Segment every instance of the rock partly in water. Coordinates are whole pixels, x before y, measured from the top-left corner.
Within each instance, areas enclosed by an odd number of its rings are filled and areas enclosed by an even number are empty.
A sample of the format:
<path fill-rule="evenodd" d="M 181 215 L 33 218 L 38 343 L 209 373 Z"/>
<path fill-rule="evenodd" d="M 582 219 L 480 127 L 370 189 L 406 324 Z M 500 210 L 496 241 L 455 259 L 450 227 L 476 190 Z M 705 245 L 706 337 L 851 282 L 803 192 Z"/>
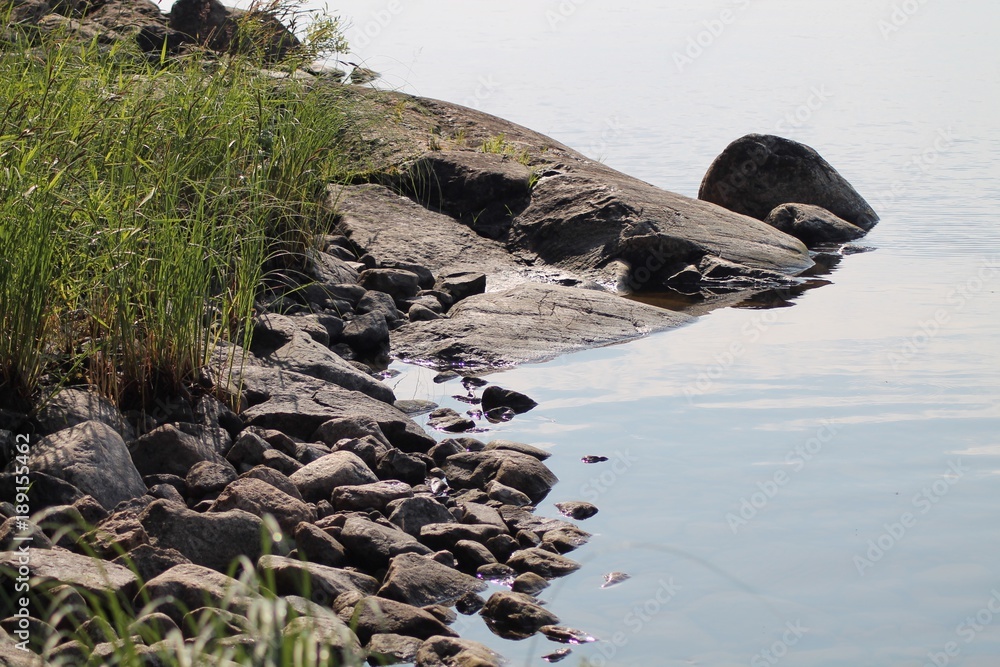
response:
<path fill-rule="evenodd" d="M 528 595 L 510 592 L 497 592 L 492 595 L 480 613 L 486 620 L 491 630 L 503 638 L 512 639 L 524 639 L 538 632 L 541 627 L 559 623 L 558 617 L 538 604 L 538 600 Z"/>
<path fill-rule="evenodd" d="M 811 204 L 826 209 L 836 216 L 866 231 L 871 229 L 878 221 L 878 215 L 853 187 L 813 148 L 779 136 L 750 134 L 734 141 L 716 158 L 703 178 L 698 198 L 763 221 L 777 206 L 789 203 Z"/>
<path fill-rule="evenodd" d="M 565 576 L 579 569 L 580 564 L 564 556 L 547 551 L 537 547 L 533 547 L 515 552 L 506 563 L 521 573 L 528 572 L 533 572 L 548 579 Z"/>
<path fill-rule="evenodd" d="M 422 644 L 416 655 L 415 667 L 500 667 L 506 663 L 501 656 L 482 644 L 474 641 L 447 637 L 433 637 Z"/>
<path fill-rule="evenodd" d="M 861 238 L 866 234 L 866 230 L 840 218 L 821 207 L 806 204 L 786 203 L 777 207 L 768 214 L 764 221 L 768 224 L 799 239 L 811 249 L 822 245 L 845 243 Z"/>
<path fill-rule="evenodd" d="M 691 322 L 691 317 L 624 299 L 606 292 L 540 284 L 522 284 L 507 290 L 472 296 L 453 307 L 448 318 L 427 322 L 411 322 L 395 331 L 392 352 L 404 360 L 431 363 L 439 367 L 460 366 L 477 371 L 542 360 L 568 352 L 618 342 Z"/>
<path fill-rule="evenodd" d="M 599 510 L 593 504 L 581 501 L 569 501 L 554 504 L 560 513 L 575 520 L 584 520 L 597 514 Z"/>
<path fill-rule="evenodd" d="M 378 592 L 379 596 L 421 607 L 455 600 L 469 593 L 477 593 L 486 589 L 487 585 L 482 581 L 462 573 L 428 558 L 414 554 L 407 553 L 398 555 L 392 559 L 382 587 Z"/>
<path fill-rule="evenodd" d="M 486 388 L 483 393 L 482 398 L 482 407 L 484 411 L 489 411 L 495 408 L 504 407 L 508 408 L 517 414 L 521 414 L 531 410 L 538 405 L 534 400 L 524 394 L 494 385 Z"/>

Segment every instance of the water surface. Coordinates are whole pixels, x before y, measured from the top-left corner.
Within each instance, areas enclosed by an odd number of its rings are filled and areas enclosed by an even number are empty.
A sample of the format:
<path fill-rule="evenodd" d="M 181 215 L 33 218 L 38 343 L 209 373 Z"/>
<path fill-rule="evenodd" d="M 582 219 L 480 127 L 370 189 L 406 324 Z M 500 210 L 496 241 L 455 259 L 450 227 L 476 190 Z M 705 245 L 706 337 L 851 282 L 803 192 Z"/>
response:
<path fill-rule="evenodd" d="M 596 537 L 574 555 L 585 567 L 542 595 L 564 623 L 589 631 L 602 641 L 574 649 L 569 665 L 942 665 L 993 666 L 1000 655 L 1000 298 L 1000 227 L 998 220 L 1000 53 L 994 45 L 1000 5 L 992 2 L 763 0 L 706 1 L 512 0 L 501 2 L 343 0 L 335 8 L 353 21 L 354 60 L 384 73 L 383 85 L 473 106 L 527 125 L 634 176 L 693 197 L 709 163 L 728 142 L 748 132 L 776 132 L 815 147 L 853 183 L 883 218 L 862 244 L 875 250 L 846 257 L 828 278 L 832 284 L 806 292 L 780 309 L 735 308 L 716 311 L 685 328 L 496 375 L 491 380 L 534 396 L 538 409 L 494 430 L 496 435 L 544 445 L 556 452 L 550 463 L 562 481 L 539 510 L 555 517 L 552 502 L 588 499 L 602 511 L 582 525 Z M 541 665 L 540 656 L 560 647 L 540 638 L 517 643 L 497 639 L 476 619 L 462 621 L 461 632 L 498 649 L 517 665 Z M 425 370 L 400 367 L 397 395 L 468 408 L 449 396 L 463 391 L 459 384 L 435 385 Z M 602 575 L 617 569 L 634 575 L 622 585 L 602 591 Z M 607 464 L 584 466 L 581 455 L 611 456 Z"/>

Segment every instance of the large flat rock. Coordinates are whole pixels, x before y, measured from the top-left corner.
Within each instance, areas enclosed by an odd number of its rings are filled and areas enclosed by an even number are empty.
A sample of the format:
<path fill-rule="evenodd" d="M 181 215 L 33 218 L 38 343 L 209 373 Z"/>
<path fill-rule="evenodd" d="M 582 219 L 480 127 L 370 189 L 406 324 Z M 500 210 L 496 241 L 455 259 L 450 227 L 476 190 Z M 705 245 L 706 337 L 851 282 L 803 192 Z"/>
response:
<path fill-rule="evenodd" d="M 394 332 L 393 353 L 403 360 L 440 367 L 459 366 L 472 370 L 484 370 L 543 360 L 567 352 L 614 343 L 685 324 L 692 320 L 689 316 L 638 303 L 606 292 L 532 283 L 523 283 L 507 290 L 469 297 L 455 306 L 447 318 L 408 324 Z"/>

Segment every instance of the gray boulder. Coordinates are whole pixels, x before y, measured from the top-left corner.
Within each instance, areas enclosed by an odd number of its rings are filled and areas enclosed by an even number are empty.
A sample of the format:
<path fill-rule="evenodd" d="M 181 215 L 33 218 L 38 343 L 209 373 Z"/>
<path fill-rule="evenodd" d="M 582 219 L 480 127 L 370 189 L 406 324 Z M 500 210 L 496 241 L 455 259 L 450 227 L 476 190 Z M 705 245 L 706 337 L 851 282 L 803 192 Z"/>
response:
<path fill-rule="evenodd" d="M 294 534 L 298 554 L 309 562 L 332 567 L 339 567 L 345 564 L 347 558 L 344 546 L 328 533 L 314 524 L 302 522 L 296 527 Z"/>
<path fill-rule="evenodd" d="M 383 268 L 381 269 L 369 269 L 360 274 L 358 283 L 368 290 L 374 290 L 386 293 L 399 300 L 415 296 L 420 291 L 419 278 L 415 273 L 401 269 Z"/>
<path fill-rule="evenodd" d="M 293 383 L 298 384 L 295 393 L 276 392 L 263 402 L 250 408 L 243 413 L 244 420 L 250 425 L 276 429 L 291 436 L 309 440 L 321 425 L 330 420 L 366 416 L 374 420 L 391 443 L 404 451 L 426 451 L 435 444 L 434 439 L 426 434 L 422 428 L 406 415 L 392 406 L 364 395 L 327 384 L 318 387 L 305 383 L 299 384 L 298 379 L 305 376 L 290 374 L 274 379 L 275 383 L 270 387 L 287 387 Z"/>
<path fill-rule="evenodd" d="M 500 591 L 492 595 L 480 613 L 486 620 L 491 629 L 502 637 L 510 639 L 524 639 L 536 633 L 543 626 L 556 625 L 559 621 L 558 617 L 541 606 L 535 598 L 525 594 Z"/>
<path fill-rule="evenodd" d="M 376 634 L 371 637 L 366 648 L 373 661 L 371 664 L 381 665 L 404 664 L 411 664 L 415 661 L 417 653 L 423 641 L 415 638 L 394 634 Z"/>
<path fill-rule="evenodd" d="M 443 636 L 430 638 L 420 646 L 416 656 L 415 667 L 501 667 L 507 662 L 501 656 L 482 644 L 474 641 Z"/>
<path fill-rule="evenodd" d="M 878 222 L 878 216 L 870 206 L 840 174 L 812 148 L 791 140 L 771 135 L 750 134 L 734 141 L 716 158 L 703 178 L 698 198 L 763 221 L 777 206 L 792 202 L 823 207 L 835 215 L 867 232 Z"/>
<path fill-rule="evenodd" d="M 281 528 L 290 532 L 302 522 L 313 522 L 317 519 L 315 509 L 301 500 L 293 497 L 274 486 L 262 480 L 251 478 L 236 479 L 225 488 L 211 508 L 211 512 L 224 512 L 235 509 L 243 510 L 260 517 L 268 515 L 274 516 Z"/>
<path fill-rule="evenodd" d="M 337 597 L 345 593 L 352 592 L 368 595 L 373 594 L 378 586 L 378 581 L 367 575 L 314 563 L 304 562 L 296 559 L 272 555 L 261 557 L 257 563 L 257 572 L 265 577 L 273 577 L 279 595 L 293 595 L 305 597 L 314 603 L 329 608 Z"/>
<path fill-rule="evenodd" d="M 430 549 L 422 544 L 414 537 L 400 530 L 387 527 L 374 522 L 356 517 L 347 518 L 338 540 L 346 547 L 349 557 L 360 566 L 373 571 L 387 566 L 391 558 L 403 553 L 413 553 L 427 556 L 432 553 Z"/>
<path fill-rule="evenodd" d="M 291 337 L 285 344 L 266 355 L 258 354 L 258 358 L 264 363 L 329 382 L 349 390 L 358 391 L 378 400 L 391 404 L 396 399 L 391 389 L 371 376 L 361 372 L 328 348 L 317 342 L 307 334 L 296 328 Z M 282 316 L 266 316 L 272 319 Z"/>
<path fill-rule="evenodd" d="M 183 623 L 184 616 L 190 611 L 204 607 L 208 604 L 215 606 L 225 605 L 227 609 L 236 613 L 244 613 L 255 597 L 246 586 L 237 580 L 207 567 L 194 564 L 181 564 L 173 567 L 151 580 L 146 582 L 136 598 L 136 608 L 142 607 L 146 598 L 160 602 L 157 611 L 162 612 L 179 625 Z"/>
<path fill-rule="evenodd" d="M 32 448 L 28 464 L 34 474 L 43 473 L 70 483 L 84 493 L 93 496 L 105 509 L 111 509 L 120 502 L 143 495 L 147 491 L 140 472 L 129 455 L 129 451 L 119 433 L 107 424 L 95 421 L 87 421 L 62 430 L 37 441 Z"/>
<path fill-rule="evenodd" d="M 227 511 L 201 514 L 185 507 L 163 500 L 157 500 L 144 509 L 139 515 L 139 519 L 155 547 L 174 548 L 193 563 L 224 572 L 237 557 L 246 556 L 252 560 L 259 558 L 262 552 L 262 522 L 260 518 L 248 512 L 236 509 Z"/>
<path fill-rule="evenodd" d="M 388 520 L 405 532 L 415 537 L 419 537 L 423 526 L 430 524 L 455 522 L 455 518 L 447 508 L 435 499 L 424 496 L 418 496 L 392 502 L 389 508 L 391 512 Z"/>
<path fill-rule="evenodd" d="M 43 404 L 37 415 L 38 421 L 51 433 L 89 421 L 101 422 L 111 427 L 127 441 L 134 437 L 134 430 L 114 405 L 107 399 L 94 392 L 81 389 L 65 388 Z"/>
<path fill-rule="evenodd" d="M 507 565 L 521 573 L 532 572 L 549 579 L 565 576 L 579 569 L 580 564 L 564 556 L 536 547 L 516 551 L 507 561 Z"/>
<path fill-rule="evenodd" d="M 57 549 L 32 550 L 29 564 L 21 563 L 17 552 L 0 552 L 0 585 L 6 591 L 13 591 L 21 566 L 27 567 L 33 588 L 41 588 L 42 583 L 67 584 L 96 596 L 102 596 L 109 592 L 127 600 L 135 594 L 138 588 L 136 575 L 124 567 L 95 558 Z"/>
<path fill-rule="evenodd" d="M 354 486 L 377 482 L 378 478 L 359 457 L 350 452 L 338 451 L 322 457 L 299 470 L 289 477 L 306 500 L 314 502 L 323 499 L 329 499 L 334 488 L 341 486 Z"/>
<path fill-rule="evenodd" d="M 226 466 L 226 461 L 216 449 L 210 441 L 193 436 L 168 423 L 129 443 L 128 450 L 136 467 L 141 475 L 170 474 L 184 478 L 194 465 L 202 461 L 208 461 Z"/>
<path fill-rule="evenodd" d="M 470 592 L 477 593 L 487 589 L 485 582 L 458 571 L 429 558 L 410 553 L 396 555 L 391 561 L 382 586 L 377 594 L 382 597 L 396 600 L 421 607 L 455 600 Z"/>
<path fill-rule="evenodd" d="M 834 215 L 822 207 L 805 204 L 787 203 L 777 207 L 768 214 L 764 222 L 800 240 L 810 248 L 825 244 L 835 244 L 848 242 L 862 237 L 866 234 L 865 230 Z"/>
<path fill-rule="evenodd" d="M 460 453 L 449 456 L 442 468 L 450 483 L 457 488 L 486 488 L 489 482 L 494 480 L 523 493 L 535 502 L 541 500 L 559 480 L 538 458 L 515 451 L 487 450 L 485 451 Z"/>
<path fill-rule="evenodd" d="M 456 633 L 434 616 L 423 609 L 397 601 L 379 597 L 369 596 L 361 599 L 351 606 L 346 607 L 339 612 L 340 618 L 353 628 L 362 642 L 367 643 L 375 634 L 397 634 L 424 639 L 437 636 L 456 637 Z"/>
<path fill-rule="evenodd" d="M 187 493 L 194 499 L 200 499 L 210 496 L 216 496 L 232 482 L 236 480 L 238 476 L 235 468 L 231 465 L 208 461 L 201 461 L 192 466 L 185 479 Z"/>
<path fill-rule="evenodd" d="M 332 495 L 331 502 L 334 508 L 341 511 L 362 510 L 376 510 L 384 512 L 390 502 L 413 497 L 413 491 L 408 483 L 392 480 L 354 486 L 341 486 L 334 489 Z"/>
<path fill-rule="evenodd" d="M 359 664 L 364 655 L 359 639 L 351 629 L 339 618 L 330 613 L 319 616 L 302 616 L 289 621 L 283 629 L 282 634 L 288 644 L 306 648 L 310 652 L 296 658 L 306 664 L 325 665 L 332 655 L 335 664 Z"/>
<path fill-rule="evenodd" d="M 191 561 L 175 549 L 158 547 L 147 544 L 140 544 L 127 553 L 118 556 L 112 562 L 116 564 L 133 570 L 138 574 L 140 581 L 148 582 L 159 575 L 177 565 L 190 564 Z"/>
<path fill-rule="evenodd" d="M 340 340 L 354 350 L 364 355 L 381 353 L 389 348 L 390 340 L 389 328 L 384 315 L 380 312 L 371 312 L 363 314 L 359 314 L 345 324 Z"/>

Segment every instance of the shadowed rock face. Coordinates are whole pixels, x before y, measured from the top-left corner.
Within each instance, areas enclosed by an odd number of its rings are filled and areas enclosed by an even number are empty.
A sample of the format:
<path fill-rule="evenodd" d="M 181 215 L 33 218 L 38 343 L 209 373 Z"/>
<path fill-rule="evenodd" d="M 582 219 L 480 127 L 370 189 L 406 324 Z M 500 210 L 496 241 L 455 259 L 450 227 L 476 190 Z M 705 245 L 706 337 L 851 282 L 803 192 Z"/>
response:
<path fill-rule="evenodd" d="M 810 204 L 824 208 L 838 217 L 867 231 L 879 221 L 877 214 L 846 180 L 811 147 L 773 135 L 750 134 L 734 141 L 712 163 L 701 184 L 699 198 L 763 221 L 774 208 L 787 203 Z"/>

